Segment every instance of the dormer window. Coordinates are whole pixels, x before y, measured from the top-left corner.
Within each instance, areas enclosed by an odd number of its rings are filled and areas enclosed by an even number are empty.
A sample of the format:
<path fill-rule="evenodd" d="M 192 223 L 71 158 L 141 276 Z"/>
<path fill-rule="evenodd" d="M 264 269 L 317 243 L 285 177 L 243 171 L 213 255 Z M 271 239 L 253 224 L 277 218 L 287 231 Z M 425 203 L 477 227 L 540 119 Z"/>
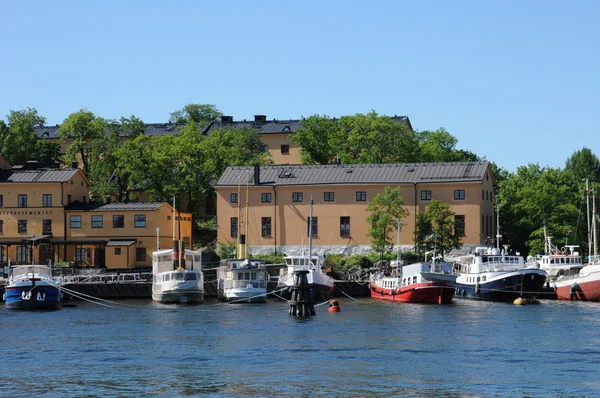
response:
<path fill-rule="evenodd" d="M 291 130 L 289 125 L 286 125 L 283 129 L 282 131 L 285 132 L 290 132 Z"/>

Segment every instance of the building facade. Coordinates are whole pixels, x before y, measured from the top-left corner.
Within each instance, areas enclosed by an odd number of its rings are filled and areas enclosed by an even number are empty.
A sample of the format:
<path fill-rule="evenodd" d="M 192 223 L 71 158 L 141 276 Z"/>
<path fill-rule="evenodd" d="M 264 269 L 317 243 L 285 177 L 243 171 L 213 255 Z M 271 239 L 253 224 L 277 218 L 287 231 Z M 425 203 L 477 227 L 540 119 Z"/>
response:
<path fill-rule="evenodd" d="M 246 240 L 252 254 L 277 252 L 294 253 L 302 252 L 308 244 L 308 223 L 311 196 L 313 200 L 313 249 L 320 254 L 332 253 L 349 254 L 370 252 L 372 244 L 366 234 L 369 229 L 366 209 L 368 202 L 386 187 L 400 187 L 408 216 L 401 221 L 400 245 L 404 249 L 414 248 L 413 233 L 417 214 L 424 211 L 432 200 L 448 203 L 455 214 L 455 224 L 466 250 L 485 241 L 493 243 L 494 229 L 494 178 L 488 161 L 465 163 L 396 164 L 374 165 L 314 165 L 235 167 L 228 168 L 217 184 L 217 234 L 219 243 L 236 243 L 238 229 L 243 233 L 248 229 Z"/>
<path fill-rule="evenodd" d="M 151 265 L 151 254 L 156 248 L 158 242 L 162 248 L 172 246 L 173 231 L 185 241 L 192 242 L 191 220 L 193 215 L 186 213 L 177 214 L 175 218 L 180 218 L 175 225 L 172 207 L 167 203 L 89 203 L 89 181 L 79 169 L 40 169 L 35 161 L 28 164 L 0 170 L 0 262 L 16 264 L 43 263 L 68 263 L 76 266 L 118 268 L 122 269 Z"/>

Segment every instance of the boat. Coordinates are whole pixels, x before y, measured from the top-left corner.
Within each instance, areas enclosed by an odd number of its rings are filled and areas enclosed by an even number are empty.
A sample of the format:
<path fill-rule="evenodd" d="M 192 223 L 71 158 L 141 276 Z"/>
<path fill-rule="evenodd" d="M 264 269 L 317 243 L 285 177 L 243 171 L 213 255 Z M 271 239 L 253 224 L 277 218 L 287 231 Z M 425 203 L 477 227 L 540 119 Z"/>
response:
<path fill-rule="evenodd" d="M 334 285 L 333 280 L 327 273 L 327 269 L 324 265 L 321 257 L 312 253 L 312 223 L 313 201 L 311 197 L 310 204 L 310 213 L 308 221 L 309 225 L 309 240 L 308 255 L 303 254 L 297 255 L 285 255 L 284 259 L 286 267 L 281 270 L 277 285 L 277 289 L 282 297 L 289 300 L 291 297 L 291 287 L 294 286 L 294 271 L 304 270 L 308 271 L 307 280 L 313 301 L 318 302 L 324 302 L 332 299 L 334 292 Z"/>
<path fill-rule="evenodd" d="M 457 276 L 453 274 L 453 263 L 445 262 L 438 258 L 431 262 L 422 262 L 405 265 L 392 263 L 390 275 L 381 272 L 371 275 L 370 282 L 371 298 L 382 299 L 398 302 L 421 303 L 450 304 L 455 294 L 455 283 Z"/>
<path fill-rule="evenodd" d="M 9 273 L 4 295 L 5 305 L 7 309 L 44 310 L 51 310 L 60 308 L 62 294 L 60 290 L 60 286 L 54 281 L 51 266 L 38 264 L 9 266 Z"/>
<path fill-rule="evenodd" d="M 222 301 L 236 303 L 262 303 L 266 302 L 267 292 L 267 282 L 265 262 L 261 260 L 249 259 L 230 259 L 221 261 L 221 265 L 218 270 L 218 298 Z"/>
<path fill-rule="evenodd" d="M 522 256 L 517 253 L 513 254 L 508 254 L 508 245 L 501 252 L 499 248 L 480 246 L 475 248 L 474 252 L 466 256 L 459 257 L 454 269 L 458 274 L 456 281 L 456 297 L 504 302 L 514 302 L 517 298 L 534 299 L 538 296 L 545 284 L 548 274 L 536 264 L 526 264 Z"/>
<path fill-rule="evenodd" d="M 181 246 L 183 242 L 175 240 L 173 249 L 160 250 L 153 252 L 152 271 L 153 269 L 152 294 L 152 300 L 161 303 L 189 303 L 191 304 L 203 302 L 204 296 L 204 286 L 201 259 L 201 253 L 189 250 L 184 250 Z"/>
<path fill-rule="evenodd" d="M 540 255 L 528 258 L 527 263 L 538 264 L 540 268 L 548 273 L 548 278 L 546 283 L 546 287 L 550 292 L 554 292 L 556 288 L 556 281 L 566 278 L 570 278 L 579 274 L 580 270 L 585 266 L 581 255 L 576 251 L 577 245 L 566 245 L 561 250 L 552 244 L 552 237 L 546 236 L 544 255 Z"/>
<path fill-rule="evenodd" d="M 597 242 L 596 219 L 595 196 L 592 190 L 588 189 L 588 182 L 586 179 L 586 191 L 588 199 L 588 218 L 589 216 L 589 197 L 591 193 L 593 199 L 592 220 L 591 231 L 589 228 L 589 218 L 588 221 L 588 244 L 589 248 L 588 263 L 583 266 L 576 275 L 566 276 L 566 275 L 556 279 L 554 283 L 558 300 L 581 301 L 600 301 L 600 258 L 597 253 Z"/>

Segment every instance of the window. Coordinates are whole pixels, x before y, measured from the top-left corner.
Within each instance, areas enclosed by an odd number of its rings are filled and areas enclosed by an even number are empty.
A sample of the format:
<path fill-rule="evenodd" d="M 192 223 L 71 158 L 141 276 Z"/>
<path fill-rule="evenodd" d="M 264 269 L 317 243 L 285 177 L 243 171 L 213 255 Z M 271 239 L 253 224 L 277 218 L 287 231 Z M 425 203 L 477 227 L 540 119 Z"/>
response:
<path fill-rule="evenodd" d="M 231 217 L 230 224 L 230 234 L 232 238 L 237 238 L 238 234 L 238 217 Z"/>
<path fill-rule="evenodd" d="M 316 217 L 312 217 L 312 236 L 318 236 L 318 218 Z M 311 218 L 307 218 L 307 236 L 310 236 L 310 230 L 309 219 Z"/>
<path fill-rule="evenodd" d="M 43 201 L 42 206 L 45 207 L 52 207 L 52 195 L 50 194 L 43 194 Z"/>
<path fill-rule="evenodd" d="M 27 233 L 27 220 L 18 220 L 18 233 Z"/>
<path fill-rule="evenodd" d="M 87 198 L 88 197 L 84 196 L 82 198 L 82 203 L 85 204 L 87 203 Z"/>
<path fill-rule="evenodd" d="M 324 195 L 324 201 L 329 202 L 333 202 L 334 200 L 334 192 L 325 192 Z"/>
<path fill-rule="evenodd" d="M 489 218 L 487 216 L 483 216 L 485 217 L 485 230 L 486 236 L 490 236 L 489 229 Z"/>
<path fill-rule="evenodd" d="M 27 195 L 23 194 L 19 194 L 18 197 L 18 207 L 21 208 L 26 208 L 27 206 Z"/>
<path fill-rule="evenodd" d="M 17 246 L 17 260 L 18 262 L 23 264 L 27 263 L 27 246 Z"/>
<path fill-rule="evenodd" d="M 230 196 L 230 203 L 238 203 L 238 194 L 236 193 L 231 193 Z"/>
<path fill-rule="evenodd" d="M 493 201 L 493 191 L 490 191 L 490 199 L 488 200 Z"/>
<path fill-rule="evenodd" d="M 114 254 L 117 255 L 121 255 L 121 248 L 115 248 L 114 250 Z"/>
<path fill-rule="evenodd" d="M 485 192 L 486 191 L 482 190 L 482 200 L 486 199 L 485 198 Z"/>
<path fill-rule="evenodd" d="M 72 200 L 71 195 L 72 194 L 68 194 L 67 201 L 68 203 L 66 204 L 70 204 Z"/>
<path fill-rule="evenodd" d="M 0 233 L 3 233 L 3 220 L 0 220 Z"/>
<path fill-rule="evenodd" d="M 340 236 L 343 237 L 349 237 L 350 235 L 350 217 L 340 217 Z"/>
<path fill-rule="evenodd" d="M 3 195 L 0 195 L 0 207 L 3 207 Z"/>
<path fill-rule="evenodd" d="M 465 191 L 463 190 L 455 190 L 454 193 L 454 200 L 464 200 L 465 198 Z"/>
<path fill-rule="evenodd" d="M 356 201 L 366 201 L 366 192 L 364 191 L 357 191 L 356 194 Z"/>
<path fill-rule="evenodd" d="M 146 261 L 146 249 L 144 248 L 136 248 L 136 261 L 141 262 Z"/>
<path fill-rule="evenodd" d="M 86 262 L 87 260 L 87 255 L 86 257 L 87 251 L 87 249 L 85 248 L 77 248 L 76 251 L 76 261 L 81 263 L 82 262 Z"/>
<path fill-rule="evenodd" d="M 44 234 L 51 235 L 52 233 L 52 220 L 48 219 L 44 219 L 43 221 L 42 219 L 42 233 Z"/>
<path fill-rule="evenodd" d="M 270 237 L 271 235 L 271 217 L 262 217 L 262 237 Z"/>
<path fill-rule="evenodd" d="M 91 228 L 103 228 L 103 216 L 99 215 L 92 215 L 91 218 Z"/>
<path fill-rule="evenodd" d="M 137 228 L 145 228 L 146 226 L 146 216 L 144 215 L 135 215 L 134 218 L 134 227 Z"/>
<path fill-rule="evenodd" d="M 113 228 L 124 228 L 124 215 L 114 215 L 113 218 Z"/>
<path fill-rule="evenodd" d="M 271 202 L 271 193 L 262 193 L 261 196 L 261 202 L 265 203 L 266 202 Z"/>
<path fill-rule="evenodd" d="M 303 193 L 301 192 L 293 192 L 292 196 L 293 202 L 302 202 L 303 200 Z"/>
<path fill-rule="evenodd" d="M 486 194 L 486 198 L 484 199 L 489 200 L 489 191 L 486 191 L 485 194 Z"/>
<path fill-rule="evenodd" d="M 422 190 L 421 193 L 421 200 L 431 200 L 431 190 Z"/>
<path fill-rule="evenodd" d="M 284 154 L 289 154 L 289 145 L 281 145 L 281 153 Z"/>
<path fill-rule="evenodd" d="M 485 215 L 482 215 L 481 218 L 481 223 L 480 232 L 481 234 L 486 236 L 487 239 L 487 234 L 485 232 L 485 227 L 484 229 L 485 221 Z"/>
<path fill-rule="evenodd" d="M 76 216 L 72 215 L 74 216 L 70 216 L 70 228 L 81 228 L 81 216 Z"/>
<path fill-rule="evenodd" d="M 460 236 L 465 236 L 465 216 L 463 215 L 455 215 L 454 218 L 454 224 L 455 222 L 454 231 L 455 235 Z"/>

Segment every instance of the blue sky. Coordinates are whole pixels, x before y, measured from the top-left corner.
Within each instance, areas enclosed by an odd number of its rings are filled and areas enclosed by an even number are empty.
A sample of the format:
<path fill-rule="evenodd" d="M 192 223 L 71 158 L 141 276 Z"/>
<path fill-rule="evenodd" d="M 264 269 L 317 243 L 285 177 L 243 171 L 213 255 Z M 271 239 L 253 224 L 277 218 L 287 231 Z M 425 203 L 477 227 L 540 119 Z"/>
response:
<path fill-rule="evenodd" d="M 266 114 L 268 118 L 287 119 L 319 114 L 335 117 L 374 110 L 385 115 L 408 115 L 415 130 L 445 128 L 459 140 L 458 147 L 470 150 L 511 171 L 530 162 L 560 168 L 573 152 L 585 146 L 600 156 L 598 133 L 600 32 L 597 24 L 600 2 L 590 1 L 332 1 L 72 1 L 10 1 L 1 2 L 0 118 L 12 110 L 34 107 L 52 124 L 60 124 L 68 114 L 84 107 L 103 117 L 112 119 L 133 114 L 148 122 L 167 122 L 170 113 L 188 103 L 212 103 L 236 119 L 250 119 L 256 114 Z"/>

